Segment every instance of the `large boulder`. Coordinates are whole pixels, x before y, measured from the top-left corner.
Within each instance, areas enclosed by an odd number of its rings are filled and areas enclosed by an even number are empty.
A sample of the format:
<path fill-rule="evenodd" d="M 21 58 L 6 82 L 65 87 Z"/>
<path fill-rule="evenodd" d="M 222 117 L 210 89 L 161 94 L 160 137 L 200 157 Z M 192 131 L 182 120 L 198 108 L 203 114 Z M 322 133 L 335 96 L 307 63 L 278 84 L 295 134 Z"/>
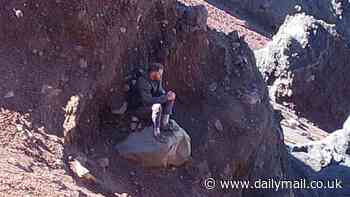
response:
<path fill-rule="evenodd" d="M 270 87 L 270 92 L 272 99 L 276 102 L 289 105 L 296 110 L 324 129 L 330 131 L 335 130 L 345 119 L 350 111 L 350 105 L 345 98 L 349 98 L 350 94 L 350 79 L 346 76 L 350 71 L 350 66 L 348 63 L 350 59 L 350 52 L 344 41 L 337 32 L 334 25 L 330 25 L 311 16 L 303 14 L 298 14 L 288 17 L 278 32 L 270 43 L 263 49 L 256 51 L 256 56 L 258 67 L 263 74 Z"/>
<path fill-rule="evenodd" d="M 146 127 L 141 131 L 130 134 L 126 140 L 116 145 L 115 147 L 121 156 L 133 160 L 142 164 L 148 167 L 159 167 L 176 166 L 180 166 L 189 160 L 191 156 L 191 139 L 184 129 L 183 129 L 174 121 L 171 122 L 176 128 L 171 131 L 162 132 L 162 141 L 157 140 L 153 135 L 153 127 Z"/>
<path fill-rule="evenodd" d="M 230 0 L 224 2 L 229 3 L 237 4 L 248 12 L 257 17 L 260 22 L 275 30 L 283 23 L 287 15 L 299 12 L 300 13 L 305 13 L 308 15 L 314 16 L 317 19 L 322 20 L 328 23 L 336 24 L 338 31 L 342 33 L 346 37 L 349 42 L 350 38 L 350 28 L 349 24 L 350 20 L 350 2 L 346 0 L 318 0 L 314 1 L 304 0 L 290 0 L 286 1 L 274 0 Z"/>

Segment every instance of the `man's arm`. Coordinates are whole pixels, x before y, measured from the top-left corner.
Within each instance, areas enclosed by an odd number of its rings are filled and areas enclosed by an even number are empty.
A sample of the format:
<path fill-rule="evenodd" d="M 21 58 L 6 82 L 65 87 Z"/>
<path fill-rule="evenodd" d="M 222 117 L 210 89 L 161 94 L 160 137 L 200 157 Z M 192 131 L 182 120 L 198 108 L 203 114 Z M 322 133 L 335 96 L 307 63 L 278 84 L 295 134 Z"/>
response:
<path fill-rule="evenodd" d="M 146 81 L 147 80 L 142 77 L 140 79 L 139 77 L 138 84 L 137 84 L 142 100 L 142 102 L 146 105 L 152 105 L 158 103 L 162 104 L 167 102 L 167 95 L 163 95 L 158 97 L 153 97 L 151 93 L 152 88 L 150 83 Z"/>

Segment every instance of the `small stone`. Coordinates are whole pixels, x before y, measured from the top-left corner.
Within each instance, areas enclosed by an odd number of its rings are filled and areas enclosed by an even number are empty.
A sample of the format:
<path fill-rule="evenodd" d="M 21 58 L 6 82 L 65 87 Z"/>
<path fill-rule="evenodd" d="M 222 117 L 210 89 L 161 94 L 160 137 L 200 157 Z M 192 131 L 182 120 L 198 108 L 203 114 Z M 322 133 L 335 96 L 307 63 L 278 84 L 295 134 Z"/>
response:
<path fill-rule="evenodd" d="M 82 58 L 79 60 L 80 66 L 82 68 L 87 68 L 88 65 L 86 60 Z"/>
<path fill-rule="evenodd" d="M 130 128 L 132 131 L 136 130 L 137 126 L 138 128 L 138 123 L 133 122 L 130 124 Z"/>
<path fill-rule="evenodd" d="M 132 122 L 139 122 L 139 118 L 135 116 L 131 116 L 133 117 L 131 118 Z"/>
<path fill-rule="evenodd" d="M 126 102 L 124 102 L 122 106 L 118 109 L 113 110 L 112 113 L 117 115 L 121 115 L 125 113 L 127 111 L 128 103 Z"/>
<path fill-rule="evenodd" d="M 315 80 L 315 75 L 311 75 L 310 77 L 306 79 L 306 82 L 310 82 Z"/>
<path fill-rule="evenodd" d="M 16 128 L 18 132 L 22 132 L 23 130 L 23 125 L 18 124 L 17 123 Z"/>
<path fill-rule="evenodd" d="M 20 10 L 18 10 L 14 8 L 13 10 L 17 18 L 19 18 L 23 17 L 23 12 Z"/>
<path fill-rule="evenodd" d="M 232 174 L 232 172 L 231 168 L 229 164 L 228 163 L 224 169 L 224 173 L 227 177 L 228 176 Z"/>
<path fill-rule="evenodd" d="M 120 30 L 122 33 L 126 33 L 126 31 L 127 31 L 125 27 L 121 27 Z"/>
<path fill-rule="evenodd" d="M 49 93 L 52 89 L 53 91 L 53 87 L 49 85 L 45 84 L 44 84 L 41 89 L 41 93 L 44 94 Z"/>
<path fill-rule="evenodd" d="M 218 131 L 222 132 L 224 129 L 222 124 L 220 120 L 216 120 L 215 123 L 215 127 Z"/>
<path fill-rule="evenodd" d="M 142 129 L 142 125 L 143 127 L 142 123 L 139 123 L 137 128 L 140 129 Z"/>
<path fill-rule="evenodd" d="M 215 83 L 210 84 L 209 89 L 212 93 L 213 92 L 216 91 L 217 87 L 217 83 L 213 82 Z"/>
<path fill-rule="evenodd" d="M 163 22 L 163 26 L 164 24 L 165 26 L 169 24 L 169 22 L 170 21 L 166 20 L 161 21 Z"/>
<path fill-rule="evenodd" d="M 130 174 L 131 176 L 135 176 L 136 174 L 136 172 L 135 171 L 131 171 Z"/>
<path fill-rule="evenodd" d="M 11 98 L 15 96 L 14 92 L 12 91 L 10 91 L 7 93 L 6 94 L 4 97 L 5 98 Z"/>
<path fill-rule="evenodd" d="M 137 18 L 137 23 L 139 23 L 141 19 L 142 15 L 140 13 Z"/>
<path fill-rule="evenodd" d="M 88 97 L 91 101 L 93 98 L 93 97 L 92 93 L 90 93 L 89 92 Z"/>

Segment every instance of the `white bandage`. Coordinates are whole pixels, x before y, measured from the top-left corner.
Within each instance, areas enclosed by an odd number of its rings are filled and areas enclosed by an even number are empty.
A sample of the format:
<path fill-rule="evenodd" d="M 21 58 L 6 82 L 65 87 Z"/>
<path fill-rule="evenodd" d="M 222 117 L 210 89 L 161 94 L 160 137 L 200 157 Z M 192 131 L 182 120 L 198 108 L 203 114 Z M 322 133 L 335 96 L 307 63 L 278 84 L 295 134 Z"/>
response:
<path fill-rule="evenodd" d="M 161 104 L 153 104 L 152 107 L 152 120 L 155 120 L 157 116 L 157 113 L 160 113 L 162 108 Z"/>

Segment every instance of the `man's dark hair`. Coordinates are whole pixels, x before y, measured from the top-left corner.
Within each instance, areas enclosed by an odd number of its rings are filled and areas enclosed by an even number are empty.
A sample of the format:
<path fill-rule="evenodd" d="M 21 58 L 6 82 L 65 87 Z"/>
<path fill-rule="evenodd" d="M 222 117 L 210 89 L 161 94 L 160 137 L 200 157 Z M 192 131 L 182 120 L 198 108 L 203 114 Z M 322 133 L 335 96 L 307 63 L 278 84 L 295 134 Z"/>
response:
<path fill-rule="evenodd" d="M 148 68 L 148 73 L 154 72 L 158 72 L 159 70 L 163 70 L 164 68 L 162 64 L 160 63 L 151 63 Z"/>

